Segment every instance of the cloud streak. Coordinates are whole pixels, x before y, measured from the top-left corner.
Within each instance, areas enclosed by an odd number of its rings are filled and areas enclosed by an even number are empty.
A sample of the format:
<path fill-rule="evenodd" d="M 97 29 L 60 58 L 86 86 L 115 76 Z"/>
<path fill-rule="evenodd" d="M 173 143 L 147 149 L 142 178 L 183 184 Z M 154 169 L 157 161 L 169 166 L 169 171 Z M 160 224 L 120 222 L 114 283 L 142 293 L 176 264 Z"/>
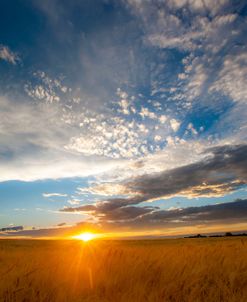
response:
<path fill-rule="evenodd" d="M 43 193 L 42 196 L 46 198 L 53 197 L 67 197 L 68 195 L 67 194 L 57 193 Z"/>

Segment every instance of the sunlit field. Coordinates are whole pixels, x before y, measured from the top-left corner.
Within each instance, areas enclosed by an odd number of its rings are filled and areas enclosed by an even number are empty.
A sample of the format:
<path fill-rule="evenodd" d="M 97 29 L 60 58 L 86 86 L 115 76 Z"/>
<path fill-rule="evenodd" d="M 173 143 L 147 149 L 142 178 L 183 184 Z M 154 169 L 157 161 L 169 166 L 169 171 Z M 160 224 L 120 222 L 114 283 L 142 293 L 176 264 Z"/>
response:
<path fill-rule="evenodd" d="M 112 301 L 116 302 L 127 301 L 175 301 L 179 302 L 188 301 L 194 302 L 199 301 L 228 301 L 243 302 L 247 301 L 247 238 L 204 238 L 202 239 L 183 239 L 128 241 L 99 241 L 95 240 L 84 242 L 80 240 L 63 241 L 27 240 L 0 240 L 0 301 L 36 301 L 73 301 Z"/>

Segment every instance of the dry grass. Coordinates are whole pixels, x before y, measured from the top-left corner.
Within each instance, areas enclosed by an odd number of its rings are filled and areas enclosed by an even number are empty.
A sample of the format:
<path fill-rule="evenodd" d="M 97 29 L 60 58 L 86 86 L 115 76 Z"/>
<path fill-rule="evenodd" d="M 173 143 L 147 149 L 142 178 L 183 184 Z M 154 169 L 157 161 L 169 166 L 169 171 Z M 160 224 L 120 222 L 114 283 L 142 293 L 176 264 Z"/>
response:
<path fill-rule="evenodd" d="M 217 238 L 213 239 L 189 239 L 153 241 L 91 242 L 87 244 L 71 241 L 44 241 L 0 240 L 0 301 L 34 302 L 45 301 L 49 302 L 58 301 L 91 301 L 111 301 L 116 302 L 137 301 L 169 301 L 178 302 L 189 301 L 193 302 L 202 301 L 220 301 L 243 302 L 247 301 L 247 240 L 243 238 Z"/>

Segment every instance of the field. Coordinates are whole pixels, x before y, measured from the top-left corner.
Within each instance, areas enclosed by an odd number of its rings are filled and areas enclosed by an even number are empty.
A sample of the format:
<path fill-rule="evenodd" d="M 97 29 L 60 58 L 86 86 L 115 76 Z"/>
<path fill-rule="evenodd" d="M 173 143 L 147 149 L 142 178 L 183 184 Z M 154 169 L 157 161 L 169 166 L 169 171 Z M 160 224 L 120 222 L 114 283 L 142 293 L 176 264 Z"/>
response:
<path fill-rule="evenodd" d="M 247 238 L 204 238 L 202 239 L 183 239 L 128 241 L 93 241 L 86 243 L 78 241 L 21 240 L 0 240 L 0 301 L 34 302 L 45 301 L 49 302 L 60 301 L 121 302 L 132 301 L 136 302 L 153 301 L 166 301 L 179 302 L 188 301 L 195 302 L 199 301 L 240 302 L 247 302 Z"/>

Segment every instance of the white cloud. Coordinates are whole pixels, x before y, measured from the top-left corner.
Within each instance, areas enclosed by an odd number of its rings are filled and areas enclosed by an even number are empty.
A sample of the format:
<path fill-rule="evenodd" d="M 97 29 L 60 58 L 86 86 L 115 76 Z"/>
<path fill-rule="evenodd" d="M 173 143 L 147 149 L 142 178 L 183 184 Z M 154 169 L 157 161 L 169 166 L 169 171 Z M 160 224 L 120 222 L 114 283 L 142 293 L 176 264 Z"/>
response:
<path fill-rule="evenodd" d="M 7 46 L 1 45 L 0 46 L 0 59 L 4 60 L 14 65 L 19 61 L 19 56 L 15 53 L 10 50 Z"/>
<path fill-rule="evenodd" d="M 59 193 L 43 193 L 42 196 L 46 198 L 53 197 L 67 197 L 68 195 L 67 194 Z"/>
<path fill-rule="evenodd" d="M 50 178 L 56 179 L 66 177 L 85 176 L 99 173 L 110 169 L 115 162 L 106 158 L 101 158 L 97 157 L 92 160 L 77 153 L 65 149 L 64 146 L 68 143 L 71 136 L 71 128 L 62 120 L 63 112 L 56 104 L 34 104 L 21 101 L 17 102 L 0 96 L 0 168 L 2 172 L 0 176 L 0 181 L 13 180 L 23 180 L 27 181 Z M 77 132 L 75 127 L 74 132 Z"/>
<path fill-rule="evenodd" d="M 154 139 L 157 143 L 158 142 L 162 140 L 162 137 L 159 135 L 155 135 Z"/>
<path fill-rule="evenodd" d="M 175 48 L 192 52 L 183 61 L 172 87 L 167 83 L 157 79 L 169 69 L 169 64 L 157 63 L 150 75 L 152 95 L 164 93 L 145 105 L 145 96 L 135 93 L 135 98 L 126 87 L 134 87 L 136 83 L 130 81 L 130 74 L 135 76 L 142 74 L 139 66 L 134 68 L 137 55 L 133 53 L 135 49 L 128 45 L 123 51 L 113 44 L 111 38 L 105 47 L 99 48 L 100 43 L 104 40 L 100 34 L 90 43 L 90 51 L 84 49 L 81 53 L 81 64 L 86 75 L 86 85 L 73 91 L 58 78 L 53 79 L 43 72 L 38 72 L 34 86 L 30 81 L 25 88 L 27 93 L 36 102 L 12 102 L 8 100 L 0 100 L 0 154 L 4 154 L 5 160 L 0 163 L 2 180 L 17 179 L 27 180 L 81 176 L 103 173 L 114 170 L 117 165 L 123 168 L 136 163 L 137 159 L 147 160 L 143 169 L 157 170 L 161 167 L 157 159 L 164 160 L 161 164 L 176 165 L 172 152 L 178 156 L 182 150 L 189 149 L 192 155 L 194 150 L 188 147 L 183 139 L 176 134 L 186 113 L 194 105 L 192 101 L 202 95 L 206 88 L 210 87 L 212 78 L 217 79 L 210 91 L 223 93 L 230 96 L 239 102 L 247 98 L 244 86 L 245 70 L 241 60 L 229 55 L 230 67 L 224 63 L 219 74 L 214 73 L 214 58 L 225 46 L 229 47 L 227 38 L 235 39 L 231 29 L 237 17 L 233 14 L 216 15 L 227 1 L 178 1 L 174 0 L 162 1 L 146 1 L 128 0 L 142 24 L 145 35 L 144 44 L 162 48 Z M 196 136 L 198 130 L 190 123 L 186 129 Z M 109 97 L 109 91 L 116 91 L 116 87 L 123 87 L 117 89 L 118 102 L 108 101 L 116 99 L 116 95 Z M 172 93 L 171 98 L 166 103 L 167 93 Z M 184 21 L 189 15 L 190 20 L 188 24 Z M 182 8 L 179 14 L 175 13 L 178 8 Z M 160 150 L 166 142 L 165 150 Z M 96 56 L 91 56 L 91 49 Z M 111 87 L 104 87 L 109 82 Z M 171 108 L 164 108 L 172 103 Z M 186 156 L 191 155 L 185 151 Z"/>
<path fill-rule="evenodd" d="M 79 190 L 79 194 L 90 193 L 96 195 L 108 196 L 121 195 L 128 195 L 130 192 L 125 186 L 120 184 L 103 183 L 101 184 L 97 184 L 91 187 L 87 188 L 78 188 Z"/>
<path fill-rule="evenodd" d="M 232 98 L 236 102 L 247 103 L 247 84 L 246 86 L 247 78 L 247 52 L 245 52 L 235 55 L 228 55 L 224 60 L 223 66 L 219 73 L 219 75 L 215 82 L 214 82 L 210 88 L 211 92 L 215 91 L 220 92 Z"/>
<path fill-rule="evenodd" d="M 145 119 L 143 118 L 147 117 L 151 119 L 156 119 L 157 117 L 155 113 L 151 111 L 147 108 L 142 107 L 140 113 L 139 113 L 142 118 Z"/>
<path fill-rule="evenodd" d="M 170 121 L 170 125 L 174 132 L 177 132 L 179 130 L 181 123 L 175 119 L 171 119 Z"/>
<path fill-rule="evenodd" d="M 191 10 L 195 10 L 197 12 L 208 12 L 212 15 L 214 15 L 218 13 L 225 5 L 229 3 L 229 0 L 220 0 L 216 1 L 212 0 L 205 0 L 207 1 L 201 0 L 168 0 L 168 4 L 170 8 L 176 8 L 180 9 L 186 7 L 186 6 L 190 8 Z"/>
<path fill-rule="evenodd" d="M 119 101 L 119 105 L 121 109 L 119 111 L 126 115 L 130 114 L 129 105 L 130 107 L 130 105 L 128 101 L 129 100 L 123 99 Z"/>
<path fill-rule="evenodd" d="M 167 117 L 165 115 L 161 115 L 159 118 L 160 123 L 163 124 L 167 121 Z"/>
<path fill-rule="evenodd" d="M 191 106 L 187 106 L 186 101 L 192 101 L 209 91 L 211 85 L 215 79 L 217 74 L 216 67 L 221 68 L 221 62 L 224 57 L 220 52 L 229 49 L 228 53 L 233 51 L 235 57 L 241 57 L 239 53 L 240 46 L 237 46 L 238 41 L 245 43 L 244 32 L 246 25 L 246 18 L 239 17 L 236 11 L 241 7 L 241 3 L 233 3 L 228 0 L 210 1 L 212 0 L 186 0 L 150 1 L 145 1 L 129 0 L 128 3 L 132 10 L 142 23 L 145 29 L 145 42 L 157 47 L 164 48 L 174 48 L 184 51 L 190 51 L 188 57 L 183 59 L 184 71 L 178 73 L 178 83 L 179 91 L 173 95 L 171 99 L 178 102 L 184 99 L 184 108 L 190 108 Z M 237 72 L 240 61 L 244 62 L 245 58 L 236 59 L 230 63 L 232 70 L 224 64 L 224 69 L 220 74 L 220 78 L 210 91 L 215 91 L 230 95 L 234 100 L 244 99 L 246 94 L 244 87 L 242 90 L 246 75 L 243 65 L 241 71 Z M 160 91 L 161 87 L 157 86 L 167 83 L 159 83 L 155 82 L 155 91 Z M 234 90 L 231 79 L 235 80 L 236 84 Z M 230 53 L 228 60 L 232 60 Z"/>
<path fill-rule="evenodd" d="M 68 87 L 64 86 L 58 79 L 52 79 L 42 71 L 34 72 L 34 76 L 39 82 L 40 83 L 34 86 L 30 83 L 26 84 L 24 88 L 27 94 L 32 98 L 37 101 L 42 101 L 48 103 L 59 102 L 61 98 L 61 96 L 67 92 L 68 91 Z"/>
<path fill-rule="evenodd" d="M 117 94 L 120 98 L 125 99 L 127 99 L 128 95 L 125 91 L 122 91 L 119 87 L 117 90 Z"/>
<path fill-rule="evenodd" d="M 77 199 L 73 198 L 75 199 L 71 199 L 67 201 L 69 204 L 74 205 L 79 205 L 81 201 L 82 200 Z"/>

